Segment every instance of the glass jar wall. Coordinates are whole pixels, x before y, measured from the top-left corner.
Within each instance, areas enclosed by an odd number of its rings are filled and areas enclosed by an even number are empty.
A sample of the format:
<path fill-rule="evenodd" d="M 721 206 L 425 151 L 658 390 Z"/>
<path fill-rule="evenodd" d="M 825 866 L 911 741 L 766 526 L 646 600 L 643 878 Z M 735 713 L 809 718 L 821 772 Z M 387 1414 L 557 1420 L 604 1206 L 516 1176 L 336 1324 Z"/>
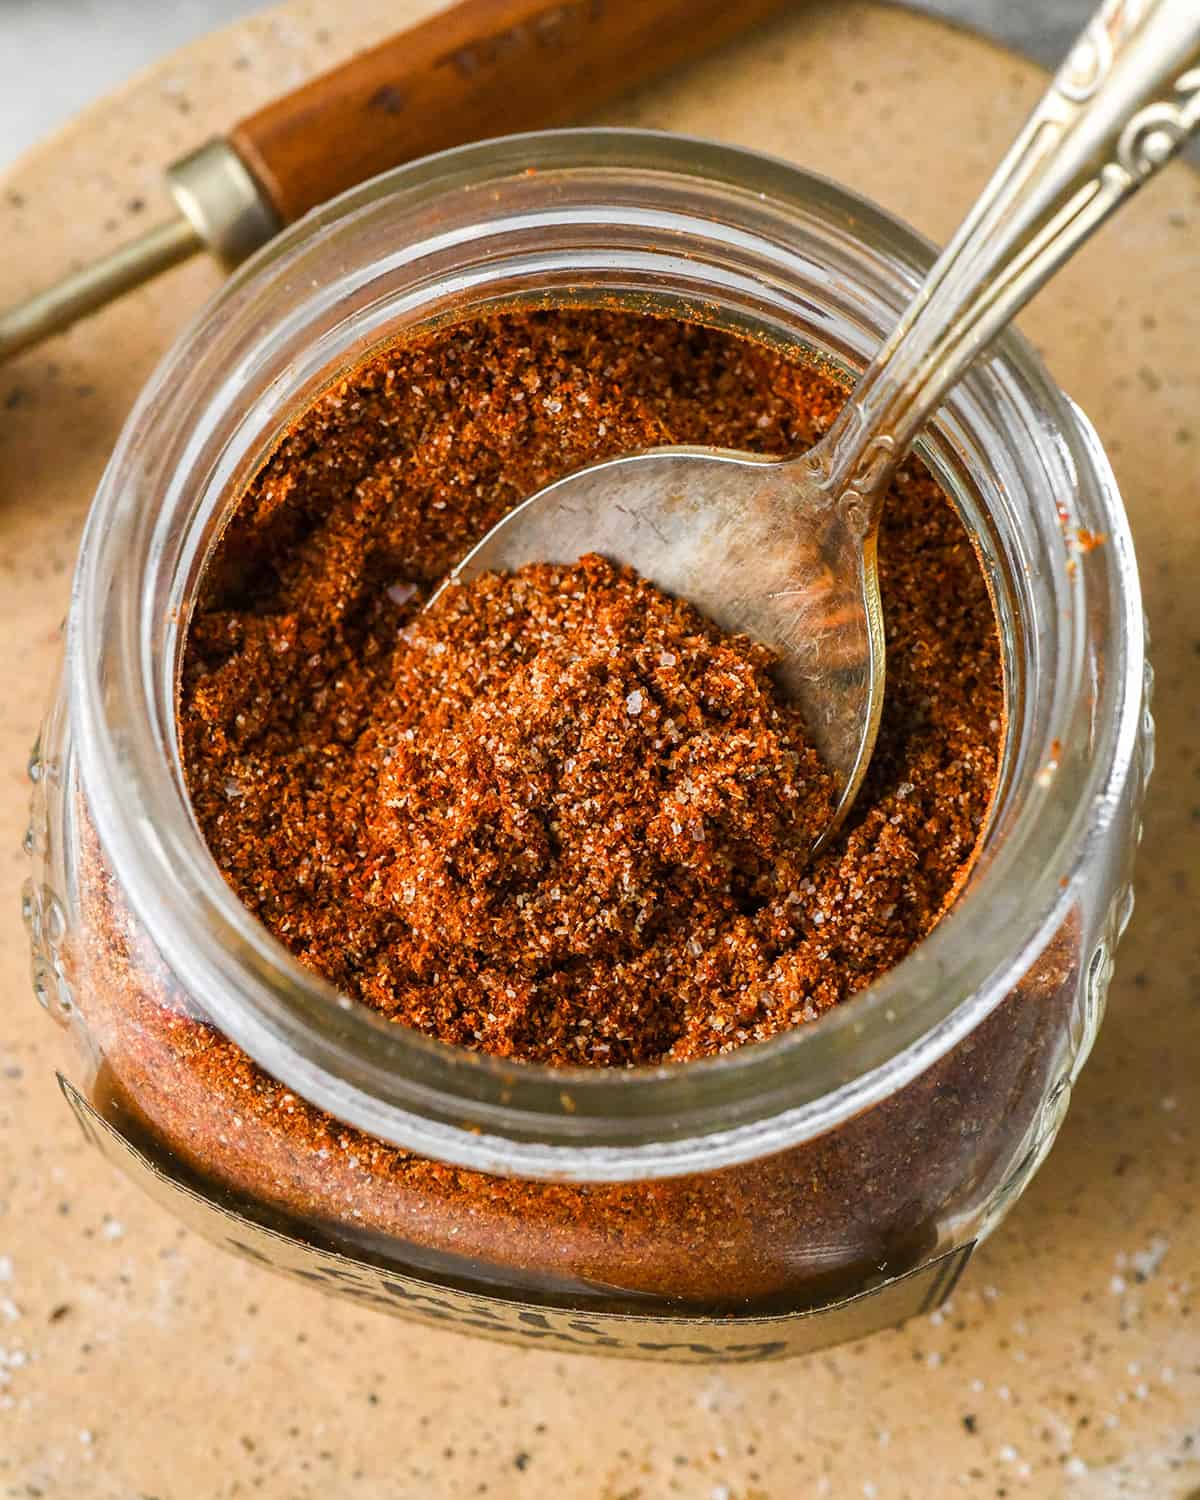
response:
<path fill-rule="evenodd" d="M 889 1324 L 943 1296 L 973 1245 L 996 1224 L 1050 1146 L 1102 1012 L 1114 941 L 1128 915 L 1130 864 L 1149 753 L 1137 574 L 1114 480 L 1089 425 L 1015 337 L 964 381 L 931 428 L 921 454 L 975 534 L 999 618 L 1008 710 L 1001 772 L 983 850 L 958 904 L 906 961 L 819 1023 L 707 1061 L 658 1068 L 561 1070 L 503 1061 L 434 1042 L 345 1001 L 286 953 L 238 902 L 209 856 L 186 798 L 175 725 L 182 641 L 204 567 L 231 507 L 281 432 L 332 377 L 384 342 L 491 309 L 597 305 L 697 318 L 853 373 L 893 322 L 931 255 L 910 233 L 852 195 L 780 163 L 703 143 L 631 132 L 557 132 L 457 150 L 376 180 L 291 230 L 233 280 L 168 356 L 132 416 L 98 494 L 81 552 L 62 683 L 34 760 L 33 874 L 25 895 L 37 995 L 79 1042 L 65 1090 L 93 1139 L 199 1227 L 248 1254 L 382 1305 L 507 1336 L 629 1353 L 740 1358 L 807 1348 Z"/>

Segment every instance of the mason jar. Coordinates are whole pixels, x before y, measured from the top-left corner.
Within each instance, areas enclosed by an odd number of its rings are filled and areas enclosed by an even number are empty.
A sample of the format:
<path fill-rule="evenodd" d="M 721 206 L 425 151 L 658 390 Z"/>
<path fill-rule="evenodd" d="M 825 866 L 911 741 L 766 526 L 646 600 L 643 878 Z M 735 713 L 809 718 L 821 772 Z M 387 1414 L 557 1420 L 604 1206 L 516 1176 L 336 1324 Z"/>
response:
<path fill-rule="evenodd" d="M 90 1140 L 202 1233 L 279 1270 L 409 1316 L 562 1348 L 690 1359 L 750 1359 L 811 1349 L 897 1322 L 937 1303 L 1022 1190 L 1052 1143 L 1101 1018 L 1115 943 L 1131 911 L 1130 869 L 1151 750 L 1139 588 L 1130 536 L 1111 469 L 1090 424 L 1012 332 L 969 372 L 925 432 L 918 451 L 974 536 L 998 617 L 1007 706 L 999 777 L 979 858 L 955 907 L 896 969 L 816 1023 L 705 1061 L 624 1070 L 549 1068 L 479 1054 L 431 1040 L 338 995 L 261 928 L 222 879 L 189 808 L 175 727 L 180 657 L 203 566 L 232 507 L 281 433 L 332 378 L 387 341 L 486 310 L 592 304 L 688 316 L 817 359 L 848 381 L 863 367 L 930 265 L 933 253 L 913 232 L 849 191 L 784 163 L 710 143 L 643 132 L 583 130 L 505 138 L 427 158 L 360 187 L 284 233 L 225 286 L 164 359 L 130 416 L 96 496 L 79 555 L 60 684 L 33 759 L 32 873 L 24 894 L 36 997 L 73 1038 L 60 1085 Z"/>

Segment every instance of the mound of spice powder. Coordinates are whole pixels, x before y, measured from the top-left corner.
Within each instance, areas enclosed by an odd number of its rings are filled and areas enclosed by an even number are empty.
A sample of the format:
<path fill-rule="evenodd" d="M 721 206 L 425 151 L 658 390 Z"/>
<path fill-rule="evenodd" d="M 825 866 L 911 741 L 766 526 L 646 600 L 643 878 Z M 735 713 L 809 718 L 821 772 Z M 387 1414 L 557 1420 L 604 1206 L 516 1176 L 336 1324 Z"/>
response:
<path fill-rule="evenodd" d="M 597 557 L 454 587 L 426 614 L 422 604 L 453 562 L 510 506 L 584 460 L 659 442 L 705 442 L 777 453 L 808 445 L 830 422 L 841 396 L 824 376 L 751 343 L 696 325 L 616 313 L 557 310 L 464 323 L 391 350 L 343 380 L 306 412 L 250 487 L 219 546 L 187 642 L 180 719 L 185 768 L 197 816 L 216 860 L 242 901 L 309 967 L 389 1017 L 444 1040 L 531 1062 L 616 1066 L 702 1058 L 810 1021 L 892 967 L 932 927 L 966 878 L 995 776 L 1002 698 L 992 610 L 973 550 L 945 498 L 917 463 L 901 471 L 888 504 L 880 556 L 890 658 L 887 707 L 871 774 L 846 829 L 813 859 L 811 845 L 833 810 L 833 789 L 756 643 L 725 637 L 691 607 Z"/>
<path fill-rule="evenodd" d="M 382 721 L 360 740 L 355 770 L 362 784 L 369 842 L 361 895 L 401 923 L 395 946 L 379 956 L 359 991 L 388 1014 L 457 1042 L 527 1059 L 627 1062 L 667 1056 L 684 1038 L 705 1045 L 739 1024 L 735 991 L 711 986 L 708 976 L 734 946 L 759 966 L 772 948 L 757 928 L 765 911 L 775 926 L 834 808 L 834 783 L 806 740 L 799 712 L 781 699 L 770 676 L 771 654 L 746 638 L 728 639 L 687 605 L 594 555 L 571 567 L 531 566 L 512 577 L 488 576 L 448 591 L 404 632 Z M 783 982 L 803 1004 L 793 977 Z"/>

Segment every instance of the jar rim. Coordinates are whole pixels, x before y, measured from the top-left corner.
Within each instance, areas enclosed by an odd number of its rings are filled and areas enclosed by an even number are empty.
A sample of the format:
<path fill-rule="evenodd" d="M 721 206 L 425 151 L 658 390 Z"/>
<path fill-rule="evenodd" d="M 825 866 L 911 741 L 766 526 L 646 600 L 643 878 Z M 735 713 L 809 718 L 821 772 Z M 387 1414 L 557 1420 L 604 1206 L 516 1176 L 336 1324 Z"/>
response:
<path fill-rule="evenodd" d="M 319 240 L 349 233 L 353 221 L 396 201 L 492 184 L 528 172 L 662 173 L 837 223 L 916 281 L 933 258 L 929 246 L 891 214 L 814 173 L 752 151 L 660 132 L 593 129 L 538 132 L 464 146 L 404 166 L 354 189 L 286 231 L 228 281 L 162 360 L 131 414 L 97 493 L 84 535 L 68 621 L 68 667 L 74 746 L 90 814 L 138 921 L 220 1029 L 281 1082 L 342 1120 L 424 1155 L 491 1172 L 577 1180 L 647 1178 L 715 1168 L 772 1152 L 826 1131 L 903 1086 L 980 1023 L 1062 922 L 1135 754 L 1143 675 L 1141 602 L 1130 534 L 1111 469 L 1092 428 L 1019 335 L 1007 331 L 988 360 L 1040 412 L 1067 467 L 1102 518 L 1107 544 L 1072 571 L 1064 548 L 1061 591 L 1072 605 L 1059 630 L 1055 671 L 1061 714 L 1093 692 L 1095 737 L 1089 757 L 1067 757 L 1049 777 L 1025 766 L 1020 817 L 947 915 L 898 966 L 812 1025 L 708 1059 L 627 1070 L 556 1068 L 508 1061 L 436 1041 L 354 1005 L 301 965 L 240 903 L 213 862 L 169 762 L 171 749 L 154 714 L 162 693 L 148 664 L 149 644 L 162 629 L 148 584 L 159 534 L 137 480 L 166 420 L 231 351 L 220 329 L 253 328 L 263 289 L 295 267 Z M 1114 665 L 1101 683 L 1085 681 L 1083 641 L 1091 592 L 1106 594 Z M 1038 878 L 1012 881 L 1035 858 Z M 87 645 L 109 639 L 109 654 Z"/>

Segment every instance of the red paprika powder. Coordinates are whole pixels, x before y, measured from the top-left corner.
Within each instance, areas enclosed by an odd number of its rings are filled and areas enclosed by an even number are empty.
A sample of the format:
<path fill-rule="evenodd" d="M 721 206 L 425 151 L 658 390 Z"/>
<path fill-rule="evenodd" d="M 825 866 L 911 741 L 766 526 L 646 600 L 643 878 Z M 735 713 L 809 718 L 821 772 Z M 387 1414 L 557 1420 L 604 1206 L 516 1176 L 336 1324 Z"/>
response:
<path fill-rule="evenodd" d="M 886 507 L 879 553 L 890 673 L 883 722 L 868 780 L 845 827 L 813 858 L 810 845 L 832 809 L 831 783 L 770 676 L 770 656 L 602 558 L 484 579 L 422 606 L 453 564 L 511 505 L 580 463 L 658 443 L 705 443 L 778 455 L 808 447 L 828 426 L 845 395 L 828 373 L 787 353 L 696 323 L 611 310 L 546 308 L 446 325 L 396 344 L 340 378 L 296 419 L 240 500 L 209 565 L 187 639 L 178 729 L 193 808 L 215 860 L 242 901 L 301 961 L 354 999 L 443 1041 L 529 1062 L 606 1067 L 692 1061 L 812 1023 L 903 959 L 953 902 L 972 868 L 995 782 L 1005 709 L 995 618 L 977 556 L 953 508 L 917 458 L 899 471 Z M 643 1183 L 562 1184 L 493 1177 L 414 1156 L 343 1125 L 283 1088 L 205 1021 L 131 973 L 117 943 L 96 938 L 94 1015 L 104 1012 L 107 1102 L 206 1179 L 330 1242 L 469 1281 L 473 1264 L 578 1303 L 616 1306 L 629 1297 L 728 1309 L 816 1300 L 928 1254 L 938 1218 L 964 1177 L 954 1140 L 966 1110 L 990 1151 L 973 1173 L 1003 1170 L 1014 1148 L 1002 1121 L 1028 1117 L 1059 1021 L 1015 995 L 916 1083 L 826 1140 L 704 1176 Z"/>

